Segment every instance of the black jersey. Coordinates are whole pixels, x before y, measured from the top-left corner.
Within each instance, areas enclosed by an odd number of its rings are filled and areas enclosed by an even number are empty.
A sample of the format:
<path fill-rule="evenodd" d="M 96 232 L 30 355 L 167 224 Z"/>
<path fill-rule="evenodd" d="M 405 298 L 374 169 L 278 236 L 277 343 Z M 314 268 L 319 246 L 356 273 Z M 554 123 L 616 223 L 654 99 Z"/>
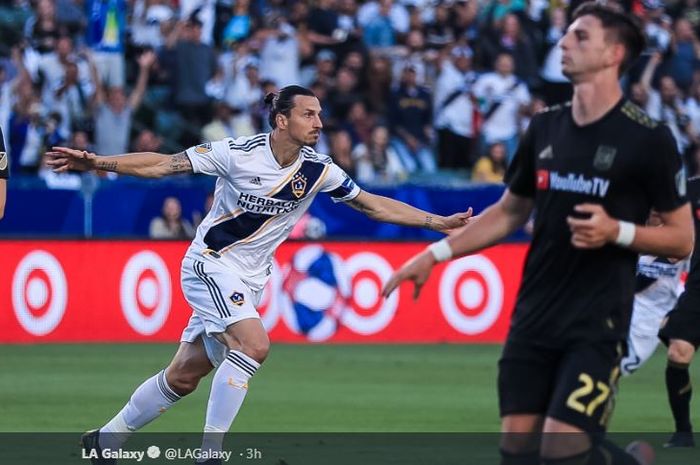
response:
<path fill-rule="evenodd" d="M 674 210 L 686 202 L 685 179 L 680 158 L 673 138 L 667 127 L 651 119 L 638 107 L 623 99 L 597 122 L 580 127 L 574 122 L 570 104 L 555 107 L 535 116 L 521 142 L 506 177 L 509 190 L 516 195 L 534 198 L 535 216 L 533 239 L 525 264 L 524 273 L 511 325 L 510 337 L 534 339 L 544 344 L 558 345 L 577 341 L 620 340 L 626 338 L 634 298 L 637 252 L 610 244 L 598 249 L 584 250 L 573 247 L 566 217 L 573 214 L 575 205 L 583 203 L 601 204 L 611 217 L 644 225 L 651 208 L 661 212 Z"/>
<path fill-rule="evenodd" d="M 7 179 L 9 176 L 9 159 L 5 149 L 3 135 L 1 127 L 0 129 L 0 179 Z"/>
<path fill-rule="evenodd" d="M 690 265 L 690 270 L 686 282 L 685 288 L 689 290 L 700 291 L 700 176 L 688 179 L 688 198 L 691 203 L 692 212 L 693 216 L 695 233 L 695 243 Z"/>

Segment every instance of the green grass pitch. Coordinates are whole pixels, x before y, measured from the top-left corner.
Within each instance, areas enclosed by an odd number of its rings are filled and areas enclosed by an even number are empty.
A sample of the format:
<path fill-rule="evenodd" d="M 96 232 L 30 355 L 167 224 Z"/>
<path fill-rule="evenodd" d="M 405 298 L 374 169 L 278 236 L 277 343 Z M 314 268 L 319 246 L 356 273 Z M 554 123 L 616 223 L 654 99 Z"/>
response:
<path fill-rule="evenodd" d="M 247 399 L 233 427 L 234 432 L 497 432 L 496 364 L 501 347 L 489 345 L 273 345 L 269 359 L 252 381 Z M 80 431 L 101 425 L 124 404 L 135 387 L 167 364 L 177 345 L 167 344 L 97 344 L 93 345 L 2 345 L 0 352 L 0 431 Z M 623 379 L 611 431 L 660 432 L 673 430 L 665 394 L 663 353 L 660 349 L 654 358 L 632 377 Z M 204 380 L 197 391 L 184 399 L 165 415 L 147 427 L 147 431 L 160 432 L 199 431 L 202 425 L 211 376 Z M 697 380 L 697 363 L 693 370 Z"/>
<path fill-rule="evenodd" d="M 273 345 L 269 359 L 252 381 L 247 400 L 231 431 L 240 433 L 261 432 L 349 432 L 454 433 L 498 431 L 496 384 L 496 364 L 501 347 L 490 345 Z M 0 432 L 79 432 L 100 426 L 122 407 L 135 387 L 166 365 L 176 348 L 174 344 L 100 344 L 92 345 L 0 345 Z M 623 379 L 611 428 L 612 432 L 651 432 L 664 433 L 644 437 L 656 446 L 660 465 L 699 464 L 698 450 L 667 451 L 657 448 L 673 427 L 665 396 L 663 352 L 659 350 L 654 358 L 632 377 Z M 201 431 L 211 377 L 207 377 L 195 393 L 182 400 L 167 413 L 143 430 L 149 432 L 185 433 Z M 318 462 L 309 461 L 305 447 L 281 447 L 282 451 L 272 460 L 258 463 L 287 464 L 339 463 L 337 450 L 327 446 L 317 450 Z M 417 458 L 424 451 L 418 443 L 406 447 L 404 439 L 402 458 L 395 461 L 365 461 L 364 465 L 392 463 L 438 463 Z M 77 459 L 77 445 L 58 438 L 66 460 L 54 463 L 88 463 Z M 497 463 L 497 450 L 488 445 L 488 459 L 463 462 L 459 455 L 454 462 L 446 459 L 441 463 Z M 357 439 L 368 454 L 372 452 L 372 437 L 362 436 Z M 32 460 L 11 459 L 12 464 L 33 464 Z M 300 440 L 313 440 L 314 435 L 307 435 Z M 265 454 L 276 454 L 272 445 Z M 356 449 L 346 456 L 355 458 Z M 693 373 L 697 381 L 697 366 Z"/>

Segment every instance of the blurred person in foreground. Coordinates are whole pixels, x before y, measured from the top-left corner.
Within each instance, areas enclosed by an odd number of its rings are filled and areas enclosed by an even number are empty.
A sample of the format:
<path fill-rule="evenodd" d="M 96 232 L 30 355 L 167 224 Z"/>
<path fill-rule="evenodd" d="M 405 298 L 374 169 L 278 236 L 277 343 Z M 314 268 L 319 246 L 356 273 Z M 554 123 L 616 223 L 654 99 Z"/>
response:
<path fill-rule="evenodd" d="M 268 356 L 270 342 L 256 308 L 271 271 L 273 254 L 305 212 L 318 191 L 327 193 L 334 202 L 343 202 L 376 220 L 446 232 L 466 225 L 472 210 L 445 217 L 428 213 L 398 201 L 364 191 L 328 156 L 316 152 L 312 147 L 318 141 L 322 128 L 320 103 L 311 91 L 299 86 L 289 86 L 266 96 L 272 132 L 202 144 L 177 154 L 135 153 L 110 157 L 99 157 L 91 153 L 58 147 L 48 154 L 56 171 L 102 169 L 135 176 L 156 178 L 179 173 L 202 173 L 218 177 L 212 208 L 201 224 L 182 264 L 182 289 L 194 312 L 182 335 L 181 344 L 169 366 L 138 387 L 124 408 L 102 428 L 83 435 L 83 450 L 96 451 L 100 458 L 93 460 L 93 464 L 115 463 L 102 459 L 104 449 L 118 450 L 131 432 L 138 430 L 167 410 L 182 397 L 194 391 L 201 379 L 216 367 L 206 413 L 202 450 L 210 459 L 209 464 L 221 464 L 223 435 L 228 431 L 245 398 L 250 380 Z"/>
<path fill-rule="evenodd" d="M 9 162 L 8 155 L 5 148 L 2 130 L 0 127 L 0 219 L 3 219 L 7 196 L 7 181 L 9 177 Z"/>
<path fill-rule="evenodd" d="M 507 188 L 501 199 L 448 239 L 436 242 L 402 266 L 387 282 L 383 295 L 388 296 L 404 280 L 414 281 L 416 297 L 436 263 L 481 250 L 502 240 L 526 223 L 533 210 L 537 211 L 531 248 L 528 254 L 506 344 L 499 362 L 498 388 L 501 420 L 501 464 L 572 464 L 649 465 L 654 453 L 649 443 L 633 442 L 625 452 L 604 438 L 610 418 L 633 304 L 637 253 L 683 259 L 692 251 L 693 231 L 681 159 L 669 129 L 651 118 L 624 98 L 618 79 L 644 48 L 644 36 L 637 22 L 616 5 L 585 2 L 574 13 L 574 20 L 561 39 L 563 71 L 575 87 L 571 104 L 554 107 L 533 117 L 506 175 Z M 664 226 L 643 226 L 652 208 L 658 212 Z"/>

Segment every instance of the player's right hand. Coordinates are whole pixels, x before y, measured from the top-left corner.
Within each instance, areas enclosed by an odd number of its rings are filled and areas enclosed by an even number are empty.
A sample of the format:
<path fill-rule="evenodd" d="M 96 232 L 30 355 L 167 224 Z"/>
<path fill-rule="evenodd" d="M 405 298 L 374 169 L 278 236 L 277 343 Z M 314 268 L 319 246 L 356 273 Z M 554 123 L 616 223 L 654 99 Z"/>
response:
<path fill-rule="evenodd" d="M 411 280 L 414 284 L 414 290 L 413 297 L 415 301 L 418 297 L 422 287 L 429 277 L 431 271 L 436 262 L 432 253 L 427 249 L 416 255 L 404 264 L 398 271 L 393 274 L 385 285 L 382 294 L 386 299 L 403 281 Z"/>
<path fill-rule="evenodd" d="M 47 160 L 46 164 L 55 172 L 60 173 L 71 170 L 86 171 L 95 169 L 95 162 L 97 157 L 94 153 L 62 147 L 53 147 L 52 151 L 46 152 Z"/>

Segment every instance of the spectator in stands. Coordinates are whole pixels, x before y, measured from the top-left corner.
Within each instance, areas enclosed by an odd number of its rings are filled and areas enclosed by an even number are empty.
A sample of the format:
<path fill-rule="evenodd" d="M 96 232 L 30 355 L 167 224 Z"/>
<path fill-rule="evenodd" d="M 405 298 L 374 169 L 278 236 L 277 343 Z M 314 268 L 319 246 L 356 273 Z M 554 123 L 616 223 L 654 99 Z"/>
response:
<path fill-rule="evenodd" d="M 57 19 L 54 0 L 39 0 L 36 4 L 36 10 L 32 16 L 26 21 L 24 28 L 24 35 L 27 42 L 39 55 L 49 54 L 55 50 L 57 41 L 61 34 L 61 28 Z"/>
<path fill-rule="evenodd" d="M 223 101 L 214 103 L 214 118 L 202 130 L 202 142 L 220 140 L 227 137 L 235 138 L 243 136 L 254 135 L 256 131 L 252 124 L 251 114 L 243 113 L 239 110 L 231 108 L 229 103 Z"/>
<path fill-rule="evenodd" d="M 403 166 L 399 157 L 395 150 L 389 144 L 389 132 L 386 126 L 375 126 L 372 132 L 370 141 L 366 144 L 360 144 L 353 150 L 352 155 L 356 165 L 356 179 L 362 183 L 395 183 L 404 181 L 408 177 L 408 173 Z"/>
<path fill-rule="evenodd" d="M 211 118 L 210 99 L 205 90 L 206 84 L 215 75 L 217 64 L 214 49 L 202 41 L 202 22 L 194 15 L 183 22 L 179 22 L 167 40 L 168 51 L 166 52 L 167 60 L 170 64 L 170 71 L 175 93 L 174 100 L 177 109 L 182 117 L 192 129 L 183 135 L 182 144 L 186 146 L 196 145 L 199 138 L 199 129 Z"/>
<path fill-rule="evenodd" d="M 480 183 L 502 183 L 506 169 L 506 146 L 500 142 L 489 145 L 487 153 L 478 160 L 474 166 L 472 173 L 472 181 Z"/>
<path fill-rule="evenodd" d="M 271 80 L 280 88 L 289 85 L 300 83 L 300 61 L 299 42 L 296 29 L 284 19 L 280 17 L 273 22 L 273 28 L 267 31 L 260 54 L 260 74 L 263 79 Z"/>
<path fill-rule="evenodd" d="M 352 178 L 355 176 L 355 164 L 352 155 L 352 143 L 351 138 L 348 132 L 344 130 L 339 130 L 332 133 L 330 137 L 330 154 L 336 164 L 340 167 Z"/>
<path fill-rule="evenodd" d="M 137 110 L 141 103 L 147 86 L 150 69 L 156 61 L 156 56 L 153 52 L 149 51 L 142 54 L 138 59 L 139 73 L 135 87 L 127 97 L 122 87 L 110 87 L 106 92 L 101 84 L 97 82 L 95 97 L 95 150 L 102 155 L 108 155 L 124 153 L 128 151 L 133 113 Z"/>
<path fill-rule="evenodd" d="M 110 87 L 123 87 L 125 83 L 125 70 L 124 55 L 126 46 L 127 12 L 127 0 L 85 0 L 85 9 L 87 13 L 87 24 L 85 40 L 86 44 L 93 52 L 93 56 L 99 72 L 101 83 Z"/>
<path fill-rule="evenodd" d="M 260 65 L 258 59 L 254 57 L 246 57 L 244 61 L 239 65 L 243 70 L 237 71 L 230 86 L 228 86 L 225 96 L 225 99 L 231 107 L 236 109 L 242 115 L 247 115 L 250 119 L 255 106 L 264 98 L 261 87 L 261 82 L 259 70 Z M 248 124 L 252 125 L 252 122 Z"/>
<path fill-rule="evenodd" d="M 657 52 L 651 55 L 643 72 L 640 82 L 648 98 L 644 109 L 649 116 L 666 124 L 671 131 L 676 141 L 679 152 L 683 154 L 688 147 L 690 142 L 688 133 L 692 131 L 691 121 L 686 112 L 681 93 L 672 77 L 668 75 L 660 76 L 659 81 L 659 91 L 655 90 L 652 86 L 652 80 L 655 72 L 662 59 L 661 54 Z"/>
<path fill-rule="evenodd" d="M 11 171 L 19 174 L 36 175 L 44 148 L 43 144 L 46 132 L 45 128 L 44 109 L 36 97 L 29 95 L 17 101 L 11 114 L 8 131 L 10 159 L 12 164 Z"/>
<path fill-rule="evenodd" d="M 368 143 L 371 137 L 371 134 L 376 124 L 376 117 L 367 111 L 367 107 L 363 101 L 357 100 L 350 105 L 347 117 L 339 127 L 347 131 L 351 138 L 353 148 L 361 143 Z"/>
<path fill-rule="evenodd" d="M 331 87 L 335 86 L 336 57 L 335 53 L 328 49 L 323 49 L 318 52 L 314 65 L 305 67 L 302 73 L 302 81 L 311 86 L 315 81 L 327 87 Z"/>
<path fill-rule="evenodd" d="M 162 208 L 162 214 L 151 221 L 149 228 L 149 237 L 153 239 L 178 239 L 182 240 L 194 238 L 195 231 L 191 223 L 182 217 L 182 210 L 180 202 L 176 197 L 167 197 L 164 201 Z"/>
<path fill-rule="evenodd" d="M 160 153 L 162 149 L 163 139 L 159 136 L 149 129 L 143 129 L 138 134 L 134 140 L 133 144 L 133 152 L 147 152 Z"/>
<path fill-rule="evenodd" d="M 668 62 L 669 75 L 673 78 L 677 86 L 685 93 L 689 90 L 693 80 L 693 74 L 700 64 L 700 42 L 694 31 L 690 22 L 687 19 L 681 18 L 675 21 L 671 48 L 673 52 L 670 56 Z"/>
<path fill-rule="evenodd" d="M 512 158 L 517 147 L 520 126 L 519 121 L 522 113 L 530 102 L 530 94 L 525 83 L 513 75 L 514 65 L 512 56 L 504 52 L 498 56 L 495 66 L 495 72 L 486 73 L 478 78 L 473 87 L 473 92 L 481 107 L 481 120 L 480 151 L 497 142 L 503 142 L 506 148 L 508 163 Z"/>
<path fill-rule="evenodd" d="M 255 20 L 250 11 L 250 0 L 236 0 L 233 5 L 233 15 L 225 26 L 222 35 L 222 40 L 223 44 L 230 44 L 246 40 L 252 34 L 255 24 Z"/>
<path fill-rule="evenodd" d="M 66 139 L 70 134 L 73 127 L 80 126 L 84 126 L 88 124 L 91 118 L 89 113 L 90 107 L 90 103 L 94 96 L 95 88 L 91 78 L 81 76 L 79 65 L 73 61 L 69 61 L 64 66 L 65 73 L 57 88 L 53 89 L 53 93 L 52 97 L 48 102 L 49 110 L 57 112 L 61 115 L 62 124 L 59 129 Z"/>
<path fill-rule="evenodd" d="M 542 82 L 542 94 L 547 105 L 552 105 L 561 103 L 571 99 L 573 90 L 569 80 L 563 75 L 561 62 L 562 56 L 562 50 L 558 44 L 566 29 L 566 15 L 563 8 L 556 8 L 551 11 L 550 18 L 550 23 L 546 31 L 544 39 L 545 48 L 544 61 L 540 70 L 540 75 Z"/>
<path fill-rule="evenodd" d="M 412 173 L 420 169 L 425 172 L 433 172 L 437 169 L 431 148 L 432 136 L 432 108 L 431 95 L 425 88 L 419 87 L 416 83 L 416 71 L 411 65 L 407 65 L 402 71 L 400 85 L 392 94 L 389 112 L 389 120 L 392 132 L 392 145 L 399 155 L 404 166 L 408 172 Z"/>
<path fill-rule="evenodd" d="M 491 63 L 495 63 L 499 55 L 506 53 L 512 56 L 514 64 L 514 74 L 528 85 L 533 86 L 538 83 L 538 68 L 534 45 L 527 35 L 523 33 L 519 19 L 515 14 L 509 13 L 503 18 L 502 26 L 484 37 L 480 44 L 481 57 L 480 62 L 484 68 L 490 68 Z"/>
<path fill-rule="evenodd" d="M 377 114 L 386 114 L 390 98 L 393 78 L 392 72 L 391 61 L 387 56 L 381 55 L 374 55 L 370 57 L 367 73 L 367 79 L 368 85 L 364 92 L 364 100 L 370 104 L 369 110 Z"/>
<path fill-rule="evenodd" d="M 361 100 L 361 95 L 357 90 L 357 85 L 358 79 L 354 72 L 348 68 L 343 67 L 338 70 L 336 78 L 336 86 L 330 90 L 328 97 L 328 101 L 332 110 L 332 114 L 330 114 L 327 122 L 331 125 L 339 125 L 345 120 L 353 103 Z"/>
<path fill-rule="evenodd" d="M 449 58 L 443 61 L 440 74 L 435 84 L 434 99 L 435 126 L 437 130 L 437 152 L 438 164 L 441 168 L 454 169 L 461 169 L 470 168 L 473 164 L 475 129 L 474 113 L 476 108 L 473 101 L 472 88 L 477 78 L 476 74 L 472 69 L 472 50 L 464 45 L 452 48 Z"/>
<path fill-rule="evenodd" d="M 372 0 L 362 5 L 358 11 L 357 16 L 358 22 L 364 30 L 363 39 L 366 46 L 370 48 L 383 48 L 393 46 L 397 41 L 397 36 L 402 36 L 408 32 L 410 25 L 410 17 L 406 8 L 401 3 L 396 3 L 392 0 Z"/>
<path fill-rule="evenodd" d="M 407 66 L 411 66 L 414 70 L 416 74 L 416 84 L 420 86 L 426 86 L 430 80 L 432 60 L 435 53 L 433 50 L 426 50 L 424 35 L 421 29 L 413 29 L 407 34 L 405 47 L 396 47 L 393 52 L 393 76 L 400 79 L 402 70 Z M 399 84 L 398 82 L 393 84 Z"/>
<path fill-rule="evenodd" d="M 159 49 L 165 45 L 165 38 L 175 25 L 175 14 L 168 0 L 136 0 L 134 3 L 132 21 L 130 26 L 132 43 L 140 47 L 151 48 L 155 50 Z"/>
<path fill-rule="evenodd" d="M 438 2 L 433 9 L 433 17 L 431 22 L 425 27 L 426 35 L 426 43 L 429 47 L 436 48 L 441 48 L 447 46 L 456 42 L 457 36 L 451 15 L 451 6 L 446 2 Z"/>

